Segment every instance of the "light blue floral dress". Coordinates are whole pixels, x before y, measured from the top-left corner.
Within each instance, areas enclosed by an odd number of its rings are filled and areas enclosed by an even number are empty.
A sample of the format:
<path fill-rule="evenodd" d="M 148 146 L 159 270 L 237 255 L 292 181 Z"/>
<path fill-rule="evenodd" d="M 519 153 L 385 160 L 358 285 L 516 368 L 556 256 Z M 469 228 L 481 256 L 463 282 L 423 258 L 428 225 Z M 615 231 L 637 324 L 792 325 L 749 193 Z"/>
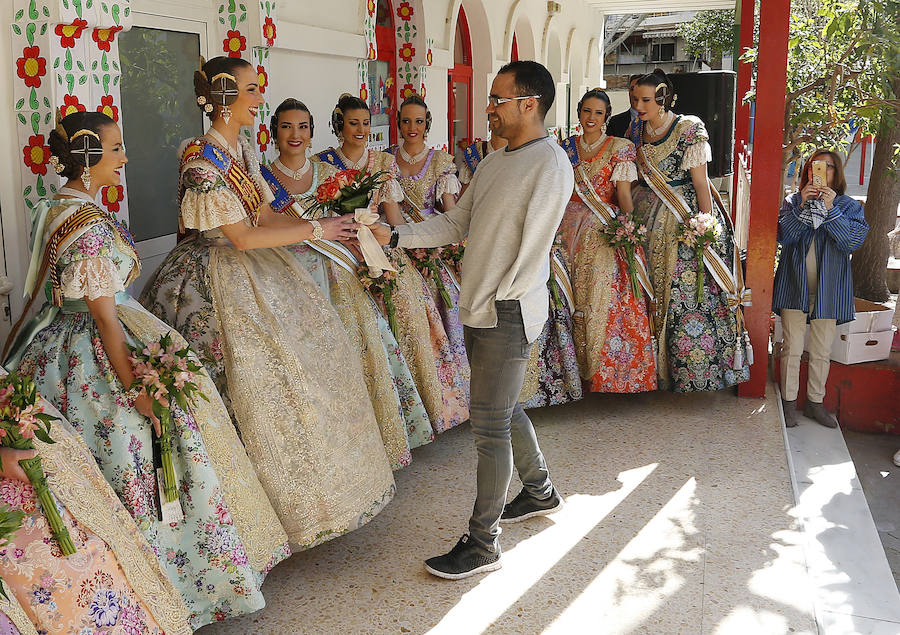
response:
<path fill-rule="evenodd" d="M 105 222 L 91 226 L 58 256 L 57 266 L 65 302 L 48 326 L 38 331 L 21 354 L 18 372 L 34 378 L 38 391 L 64 415 L 86 443 L 104 475 L 156 553 L 164 570 L 185 599 L 193 628 L 229 617 L 253 612 L 266 605 L 260 587 L 266 570 L 289 555 L 284 530 L 278 526 L 283 541 L 260 571 L 250 565 L 244 543 L 223 495 L 223 485 L 213 466 L 195 416 L 173 406 L 173 419 L 175 438 L 174 459 L 184 520 L 166 525 L 158 519 L 158 498 L 153 456 L 153 434 L 150 422 L 135 409 L 116 375 L 102 343 L 98 328 L 82 297 L 115 296 L 125 337 L 131 346 L 140 343 L 122 319 L 122 307 L 150 321 L 164 334 L 169 329 L 124 292 L 124 283 L 135 263 L 117 241 L 116 231 Z M 41 202 L 51 207 L 84 205 L 84 200 L 69 199 Z M 269 505 L 266 501 L 246 501 L 252 505 Z M 54 315 L 46 304 L 42 316 Z M 218 395 L 208 395 L 217 400 L 224 415 Z"/>

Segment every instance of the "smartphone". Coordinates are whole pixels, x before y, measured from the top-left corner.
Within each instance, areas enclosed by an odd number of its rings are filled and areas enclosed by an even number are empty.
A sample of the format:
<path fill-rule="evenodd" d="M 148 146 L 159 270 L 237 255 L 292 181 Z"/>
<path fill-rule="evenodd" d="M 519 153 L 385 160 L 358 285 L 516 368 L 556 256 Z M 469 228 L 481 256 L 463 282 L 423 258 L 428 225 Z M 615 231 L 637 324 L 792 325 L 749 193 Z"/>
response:
<path fill-rule="evenodd" d="M 812 184 L 818 186 L 825 186 L 827 183 L 827 165 L 825 160 L 814 160 L 812 163 Z"/>

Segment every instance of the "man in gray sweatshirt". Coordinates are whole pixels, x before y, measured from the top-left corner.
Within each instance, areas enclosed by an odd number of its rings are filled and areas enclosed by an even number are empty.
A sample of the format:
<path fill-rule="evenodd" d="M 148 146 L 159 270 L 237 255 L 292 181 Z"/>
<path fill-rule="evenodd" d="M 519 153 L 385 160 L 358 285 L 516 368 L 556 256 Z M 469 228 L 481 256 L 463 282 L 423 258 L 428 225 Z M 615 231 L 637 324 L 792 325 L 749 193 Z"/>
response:
<path fill-rule="evenodd" d="M 460 313 L 471 370 L 470 420 L 477 452 L 477 495 L 468 531 L 447 554 L 426 560 L 426 570 L 437 576 L 454 580 L 500 568 L 499 523 L 520 521 L 559 510 L 564 502 L 552 483 L 531 422 L 518 402 L 532 345 L 548 317 L 549 295 L 550 249 L 574 185 L 573 169 L 565 153 L 544 129 L 544 118 L 555 97 L 555 83 L 546 68 L 534 61 L 516 61 L 503 66 L 494 80 L 486 109 L 492 133 L 508 139 L 507 149 L 490 153 L 479 165 L 458 204 L 444 214 L 419 223 L 375 229 L 380 243 L 407 248 L 435 247 L 468 239 L 462 266 Z M 524 487 L 512 502 L 504 506 L 514 463 Z"/>

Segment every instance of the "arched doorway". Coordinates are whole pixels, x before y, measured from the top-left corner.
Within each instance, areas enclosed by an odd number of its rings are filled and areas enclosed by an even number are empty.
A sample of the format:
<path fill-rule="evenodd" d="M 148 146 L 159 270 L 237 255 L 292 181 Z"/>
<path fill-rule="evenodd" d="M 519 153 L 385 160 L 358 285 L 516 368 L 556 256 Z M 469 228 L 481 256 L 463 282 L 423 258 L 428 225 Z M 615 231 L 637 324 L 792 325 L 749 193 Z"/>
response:
<path fill-rule="evenodd" d="M 455 153 L 473 139 L 472 60 L 472 49 L 468 23 L 464 9 L 460 6 L 454 41 L 454 66 L 448 71 L 448 138 L 451 144 L 450 151 Z"/>
<path fill-rule="evenodd" d="M 394 124 L 397 106 L 396 97 L 396 45 L 394 33 L 394 17 L 391 0 L 378 0 L 375 27 L 377 54 L 376 59 L 369 62 L 368 74 L 369 104 L 371 112 L 371 140 L 373 147 L 383 147 L 397 142 L 397 130 Z"/>

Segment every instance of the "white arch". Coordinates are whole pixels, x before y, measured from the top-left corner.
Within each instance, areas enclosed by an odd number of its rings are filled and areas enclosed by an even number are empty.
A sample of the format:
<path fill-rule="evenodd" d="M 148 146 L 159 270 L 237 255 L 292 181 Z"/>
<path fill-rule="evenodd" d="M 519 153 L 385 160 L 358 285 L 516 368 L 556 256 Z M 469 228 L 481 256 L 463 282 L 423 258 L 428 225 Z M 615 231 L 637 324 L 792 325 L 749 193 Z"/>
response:
<path fill-rule="evenodd" d="M 537 53 L 535 43 L 534 31 L 530 20 L 527 14 L 522 14 L 517 19 L 514 25 L 512 33 L 516 36 L 516 40 L 518 49 L 519 59 L 532 60 L 537 60 Z M 510 36 L 510 44 L 507 50 L 511 51 L 511 43 L 512 39 Z"/>
<path fill-rule="evenodd" d="M 564 59 L 563 56 L 564 52 L 558 35 L 555 29 L 550 29 L 547 36 L 546 59 L 546 66 L 557 83 L 561 81 L 563 73 L 567 73 L 568 69 L 563 66 Z"/>

